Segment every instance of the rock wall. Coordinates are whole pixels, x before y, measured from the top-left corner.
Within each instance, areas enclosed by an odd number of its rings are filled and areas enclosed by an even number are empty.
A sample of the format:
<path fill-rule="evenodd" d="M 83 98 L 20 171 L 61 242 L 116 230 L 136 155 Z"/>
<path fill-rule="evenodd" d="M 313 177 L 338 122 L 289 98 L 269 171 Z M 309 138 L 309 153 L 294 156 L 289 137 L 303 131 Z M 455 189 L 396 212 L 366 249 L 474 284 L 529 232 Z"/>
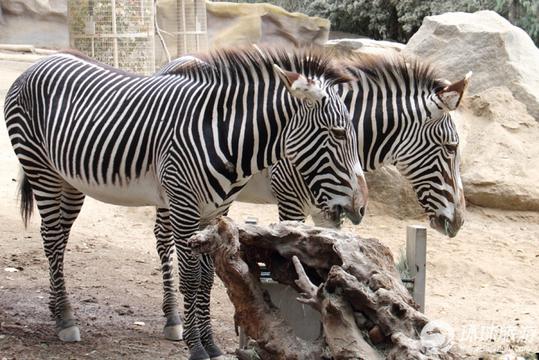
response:
<path fill-rule="evenodd" d="M 208 43 L 209 48 L 215 48 L 231 46 L 242 46 L 252 44 L 265 44 L 289 48 L 314 44 L 323 45 L 328 39 L 330 24 L 328 20 L 297 13 L 290 13 L 279 7 L 268 4 L 258 4 L 215 2 L 206 2 L 207 9 Z M 178 25 L 176 17 L 176 0 L 158 0 L 157 21 L 163 31 L 163 37 L 173 58 L 178 53 L 176 41 L 174 36 L 168 35 L 177 31 Z M 157 43 L 158 55 L 157 53 L 158 62 L 165 63 L 161 45 Z"/>
<path fill-rule="evenodd" d="M 469 95 L 476 95 L 487 89 L 500 86 L 508 88 L 516 99 L 526 105 L 528 112 L 539 122 L 539 54 L 539 50 L 524 30 L 512 25 L 505 19 L 493 11 L 480 11 L 475 13 L 446 13 L 441 15 L 426 17 L 418 32 L 410 39 L 405 49 L 405 53 L 411 53 L 436 63 L 442 70 L 442 75 L 448 78 L 457 78 L 465 74 L 469 71 L 473 71 L 473 80 L 469 88 Z"/>
<path fill-rule="evenodd" d="M 54 48 L 64 48 L 69 46 L 69 40 L 67 26 L 67 0 L 0 0 L 0 43 L 17 44 L 29 44 L 41 47 Z"/>
<path fill-rule="evenodd" d="M 295 47 L 310 45 L 324 45 L 328 40 L 330 25 L 329 20 L 316 17 L 312 17 L 299 13 L 290 13 L 279 7 L 268 4 L 245 4 L 214 2 L 207 2 L 208 37 L 210 46 L 217 47 L 242 44 L 246 45 L 254 43 L 261 44 L 270 44 L 274 46 Z"/>
<path fill-rule="evenodd" d="M 463 110 L 458 118 L 462 145 L 462 175 L 466 198 L 469 203 L 482 206 L 511 210 L 539 211 L 539 167 L 536 162 L 539 157 L 539 123 L 528 113 L 524 104 L 515 99 L 510 89 L 506 87 L 492 87 L 466 99 Z"/>

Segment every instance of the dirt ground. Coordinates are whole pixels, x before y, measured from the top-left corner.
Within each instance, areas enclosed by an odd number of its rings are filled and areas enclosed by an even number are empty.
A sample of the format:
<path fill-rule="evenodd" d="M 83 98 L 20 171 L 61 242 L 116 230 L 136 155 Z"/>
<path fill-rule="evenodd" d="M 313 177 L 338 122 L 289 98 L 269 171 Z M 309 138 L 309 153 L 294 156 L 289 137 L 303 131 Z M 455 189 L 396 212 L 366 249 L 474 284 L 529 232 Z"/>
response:
<path fill-rule="evenodd" d="M 187 356 L 185 344 L 166 341 L 162 336 L 164 321 L 161 312 L 161 278 L 152 230 L 153 208 L 126 208 L 108 205 L 88 199 L 73 229 L 67 252 L 65 270 L 69 294 L 81 327 L 82 342 L 74 344 L 65 344 L 57 340 L 47 306 L 48 288 L 48 270 L 39 235 L 39 218 L 35 215 L 26 231 L 20 219 L 16 199 L 18 165 L 1 120 L 0 131 L 0 193 L 2 201 L 0 208 L 0 359 L 164 359 L 169 358 L 182 359 Z M 470 207 L 464 227 L 455 239 L 446 238 L 432 231 L 428 232 L 428 252 L 426 313 L 430 318 L 445 321 L 455 329 L 455 339 L 472 359 L 485 352 L 498 355 L 514 352 L 539 352 L 539 214 L 501 211 Z M 378 238 L 388 245 L 397 257 L 404 245 L 406 225 L 423 222 L 416 219 L 398 219 L 386 216 L 381 205 L 371 204 L 368 216 L 359 228 L 346 224 L 344 229 L 364 236 Z M 226 352 L 233 353 L 238 342 L 232 318 L 233 310 L 222 284 L 217 280 L 212 293 L 212 317 L 217 340 Z M 275 207 L 236 203 L 230 216 L 239 222 L 250 216 L 257 217 L 261 224 L 268 224 L 277 220 Z M 0 60 L 0 111 L 3 115 L 3 99 L 10 84 L 28 64 Z M 18 272 L 7 272 L 4 268 L 18 268 Z"/>

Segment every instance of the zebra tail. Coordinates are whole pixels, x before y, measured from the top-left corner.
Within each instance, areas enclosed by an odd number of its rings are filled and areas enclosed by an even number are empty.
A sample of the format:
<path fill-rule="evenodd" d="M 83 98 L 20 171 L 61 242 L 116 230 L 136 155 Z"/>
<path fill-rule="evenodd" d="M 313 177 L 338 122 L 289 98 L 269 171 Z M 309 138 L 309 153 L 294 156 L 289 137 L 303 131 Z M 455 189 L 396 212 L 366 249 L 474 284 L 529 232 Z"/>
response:
<path fill-rule="evenodd" d="M 33 192 L 30 183 L 26 174 L 23 171 L 19 188 L 20 210 L 21 216 L 23 220 L 25 228 L 26 228 L 29 221 L 32 215 L 34 207 L 34 201 Z"/>

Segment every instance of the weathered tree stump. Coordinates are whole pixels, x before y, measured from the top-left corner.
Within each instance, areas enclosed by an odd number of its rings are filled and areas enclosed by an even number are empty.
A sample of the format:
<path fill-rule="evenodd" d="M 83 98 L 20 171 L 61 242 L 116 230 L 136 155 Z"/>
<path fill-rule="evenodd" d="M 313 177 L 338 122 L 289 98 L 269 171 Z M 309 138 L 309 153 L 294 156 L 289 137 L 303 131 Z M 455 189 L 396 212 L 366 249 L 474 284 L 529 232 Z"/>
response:
<path fill-rule="evenodd" d="M 216 272 L 226 286 L 228 294 L 235 308 L 235 321 L 258 345 L 257 353 L 261 359 L 428 359 L 456 359 L 460 357 L 452 349 L 426 348 L 419 335 L 429 319 L 417 310 L 417 306 L 400 280 L 392 255 L 388 248 L 375 239 L 363 239 L 349 234 L 328 229 L 316 228 L 297 223 L 280 223 L 267 228 L 250 225 L 236 226 L 230 219 L 223 217 L 193 237 L 190 243 L 195 252 L 213 255 Z M 313 342 L 296 337 L 262 288 L 259 279 L 259 262 L 265 263 L 275 281 L 293 286 L 300 294 L 298 301 L 308 304 L 320 312 L 324 337 Z"/>

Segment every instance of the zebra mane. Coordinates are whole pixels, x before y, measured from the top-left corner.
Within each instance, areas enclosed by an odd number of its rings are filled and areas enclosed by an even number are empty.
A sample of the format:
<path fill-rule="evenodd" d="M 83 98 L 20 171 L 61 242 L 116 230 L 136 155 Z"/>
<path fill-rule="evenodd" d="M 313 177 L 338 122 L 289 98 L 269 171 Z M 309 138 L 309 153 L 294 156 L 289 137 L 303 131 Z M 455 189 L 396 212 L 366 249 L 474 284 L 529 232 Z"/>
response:
<path fill-rule="evenodd" d="M 335 65 L 330 51 L 315 47 L 298 49 L 291 53 L 281 48 L 261 48 L 253 46 L 237 49 L 221 49 L 213 50 L 208 53 L 199 54 L 195 56 L 202 61 L 193 61 L 181 66 L 173 67 L 160 75 L 197 75 L 202 74 L 218 78 L 221 72 L 228 71 L 234 74 L 261 68 L 265 68 L 270 74 L 274 72 L 272 65 L 276 64 L 286 70 L 298 72 L 309 78 L 323 78 L 326 83 L 331 86 L 348 82 L 352 80 L 349 74 Z"/>
<path fill-rule="evenodd" d="M 406 57 L 400 54 L 390 55 L 380 55 L 355 53 L 346 57 L 344 61 L 346 69 L 355 77 L 359 77 L 362 73 L 371 80 L 376 82 L 382 86 L 386 85 L 386 73 L 397 79 L 409 80 L 412 75 L 415 84 L 429 90 L 438 91 L 447 85 L 442 79 L 431 64 L 414 57 Z"/>

